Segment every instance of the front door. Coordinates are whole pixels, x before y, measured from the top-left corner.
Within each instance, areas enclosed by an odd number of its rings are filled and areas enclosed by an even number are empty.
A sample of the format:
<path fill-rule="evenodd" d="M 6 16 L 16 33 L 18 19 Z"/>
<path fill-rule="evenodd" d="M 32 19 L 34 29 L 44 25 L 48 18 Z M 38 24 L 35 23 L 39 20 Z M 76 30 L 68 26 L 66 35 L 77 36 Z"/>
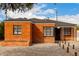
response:
<path fill-rule="evenodd" d="M 55 42 L 59 42 L 61 40 L 60 37 L 60 32 L 61 28 L 55 28 L 54 32 L 55 31 L 54 33 L 55 37 Z"/>

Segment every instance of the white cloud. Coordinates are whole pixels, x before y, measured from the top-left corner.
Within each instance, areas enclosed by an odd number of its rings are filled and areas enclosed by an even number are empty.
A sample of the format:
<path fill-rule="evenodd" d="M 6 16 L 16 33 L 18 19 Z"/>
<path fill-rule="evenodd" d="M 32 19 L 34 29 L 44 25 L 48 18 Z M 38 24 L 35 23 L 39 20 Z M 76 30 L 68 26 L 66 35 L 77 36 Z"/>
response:
<path fill-rule="evenodd" d="M 77 15 L 70 15 L 58 16 L 58 21 L 62 21 L 65 22 L 77 24 L 79 25 L 79 14 L 75 14 Z"/>
<path fill-rule="evenodd" d="M 46 9 L 48 10 L 44 11 L 44 14 L 54 14 L 55 12 L 55 10 L 53 9 Z"/>
<path fill-rule="evenodd" d="M 51 15 L 55 14 L 55 10 L 53 9 L 48 9 L 44 10 L 42 9 L 46 7 L 46 4 L 41 4 L 43 5 L 36 5 L 30 10 L 24 13 L 19 12 L 18 14 L 18 11 L 12 12 L 13 11 L 8 11 L 8 16 L 12 18 L 36 18 L 43 19 L 49 17 L 47 16 L 48 14 Z M 79 24 L 79 14 L 75 14 L 77 15 L 70 15 L 58 16 L 58 21 L 69 22 L 70 23 Z M 52 20 L 52 17 L 51 18 Z M 54 19 L 55 19 L 55 18 L 54 17 Z"/>
<path fill-rule="evenodd" d="M 12 18 L 42 18 L 40 19 L 46 18 L 46 15 L 49 14 L 54 14 L 55 13 L 54 9 L 48 9 L 44 10 L 42 9 L 46 7 L 46 4 L 41 4 L 43 5 L 36 5 L 30 10 L 24 13 L 18 12 L 18 10 L 17 10 L 14 12 L 13 12 L 9 10 L 8 11 L 8 16 Z"/>
<path fill-rule="evenodd" d="M 49 15 L 54 14 L 55 14 L 55 10 L 53 9 L 47 9 L 45 10 L 39 10 L 37 14 L 36 12 L 36 15 L 41 15 L 39 14 L 43 15 L 46 15 L 51 14 Z"/>

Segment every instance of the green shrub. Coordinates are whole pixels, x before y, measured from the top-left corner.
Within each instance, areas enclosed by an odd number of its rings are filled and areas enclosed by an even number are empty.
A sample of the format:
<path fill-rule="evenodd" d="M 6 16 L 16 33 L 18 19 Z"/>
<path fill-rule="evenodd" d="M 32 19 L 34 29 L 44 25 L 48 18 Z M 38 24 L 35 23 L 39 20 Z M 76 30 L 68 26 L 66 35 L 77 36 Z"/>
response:
<path fill-rule="evenodd" d="M 0 38 L 4 38 L 4 22 L 1 22 L 0 25 Z"/>

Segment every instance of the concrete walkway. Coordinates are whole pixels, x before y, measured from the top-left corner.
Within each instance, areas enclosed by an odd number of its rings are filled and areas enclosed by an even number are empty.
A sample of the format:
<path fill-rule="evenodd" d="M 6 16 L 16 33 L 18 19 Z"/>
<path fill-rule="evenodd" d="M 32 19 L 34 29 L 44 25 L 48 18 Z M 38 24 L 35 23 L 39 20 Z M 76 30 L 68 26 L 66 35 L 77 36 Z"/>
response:
<path fill-rule="evenodd" d="M 28 47 L 0 47 L 0 55 L 3 56 L 74 56 L 74 53 L 71 53 L 74 51 L 71 47 L 70 50 L 71 48 L 70 53 L 68 53 L 66 52 L 66 48 L 67 42 L 66 45 L 63 47 L 65 47 L 63 50 L 62 46 L 60 48 L 59 44 L 55 43 L 53 44 L 36 44 L 32 46 Z M 62 43 L 63 46 L 64 43 Z M 77 49 L 78 49 L 78 48 L 77 47 Z"/>

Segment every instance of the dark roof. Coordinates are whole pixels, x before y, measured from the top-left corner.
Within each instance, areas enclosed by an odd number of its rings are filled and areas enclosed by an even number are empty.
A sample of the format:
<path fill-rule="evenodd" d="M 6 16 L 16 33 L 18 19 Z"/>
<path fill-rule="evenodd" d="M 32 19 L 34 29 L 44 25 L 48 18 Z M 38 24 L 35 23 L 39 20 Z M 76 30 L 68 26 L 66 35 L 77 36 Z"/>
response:
<path fill-rule="evenodd" d="M 11 18 L 7 20 L 4 21 L 29 21 L 29 19 L 25 18 L 13 18 L 15 19 Z"/>
<path fill-rule="evenodd" d="M 42 19 L 29 19 L 34 23 L 56 23 L 58 27 L 59 26 L 76 26 L 76 24 L 67 23 L 65 22 L 57 21 L 49 19 L 44 19 L 46 20 Z"/>
<path fill-rule="evenodd" d="M 9 19 L 4 21 L 31 21 L 33 23 L 56 23 L 58 27 L 59 26 L 76 26 L 76 24 L 73 24 L 64 22 L 58 21 L 47 19 L 34 19 L 36 18 L 32 19 L 22 18 L 18 18 L 14 19 Z"/>

